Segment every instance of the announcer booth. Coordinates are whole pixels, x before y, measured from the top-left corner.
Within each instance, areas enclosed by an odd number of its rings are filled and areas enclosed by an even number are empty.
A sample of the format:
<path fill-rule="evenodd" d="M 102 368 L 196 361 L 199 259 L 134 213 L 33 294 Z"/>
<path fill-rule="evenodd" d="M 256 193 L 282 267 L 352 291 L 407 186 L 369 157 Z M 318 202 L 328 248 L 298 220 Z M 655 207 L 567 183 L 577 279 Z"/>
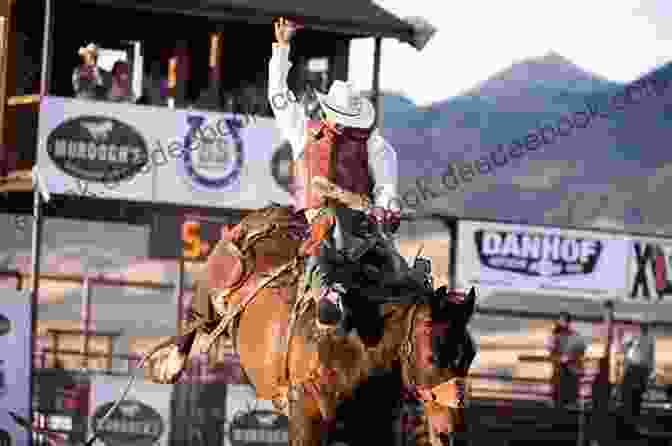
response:
<path fill-rule="evenodd" d="M 202 262 L 219 238 L 222 225 L 236 223 L 249 212 L 273 203 L 286 204 L 290 201 L 287 187 L 291 150 L 277 129 L 266 96 L 267 65 L 274 37 L 271 19 L 285 16 L 305 25 L 292 44 L 290 86 L 307 108 L 315 105 L 313 90 L 325 90 L 334 79 L 347 79 L 350 41 L 355 38 L 375 38 L 371 98 L 377 105 L 382 38 L 392 38 L 422 49 L 434 32 L 421 18 L 401 20 L 370 1 L 318 2 L 299 0 L 272 0 L 191 2 L 186 0 L 139 2 L 128 0 L 2 0 L 0 31 L 2 39 L 0 101 L 3 124 L 0 159 L 0 207 L 9 214 L 33 214 L 31 274 L 0 270 L 1 275 L 16 274 L 18 288 L 32 288 L 32 332 L 36 333 L 44 218 L 51 218 L 124 223 L 150 229 L 148 257 L 176 262 L 180 274 L 173 287 L 178 302 L 190 288 L 185 277 L 195 263 Z M 101 81 L 94 98 L 77 97 L 73 80 L 89 43 L 97 45 L 97 67 Z M 129 95 L 116 101 L 108 94 L 114 84 L 118 65 L 127 67 Z M 173 440 L 193 442 L 194 433 L 184 432 Z M 183 312 L 178 303 L 177 322 L 179 330 Z M 185 430 L 189 425 L 189 417 L 182 417 Z M 85 281 L 84 277 L 60 279 Z M 82 332 L 88 340 L 89 328 Z"/>

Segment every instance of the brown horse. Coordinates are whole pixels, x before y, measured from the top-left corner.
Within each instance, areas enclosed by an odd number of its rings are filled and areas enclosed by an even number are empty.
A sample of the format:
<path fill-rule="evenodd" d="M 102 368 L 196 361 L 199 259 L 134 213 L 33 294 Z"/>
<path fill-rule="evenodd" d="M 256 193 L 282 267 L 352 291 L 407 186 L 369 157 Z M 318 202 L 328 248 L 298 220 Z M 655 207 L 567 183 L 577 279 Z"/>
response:
<path fill-rule="evenodd" d="M 355 389 L 370 378 L 372 371 L 400 369 L 405 387 L 416 389 L 416 396 L 424 402 L 424 415 L 413 428 L 418 445 L 441 444 L 439 433 L 465 431 L 463 398 L 459 395 L 467 370 L 439 369 L 433 365 L 431 343 L 432 320 L 429 306 L 421 304 L 383 304 L 383 336 L 375 346 L 365 345 L 357 334 L 342 338 L 316 329 L 316 306 L 314 297 L 302 292 L 303 260 L 298 254 L 301 241 L 299 237 L 291 238 L 291 211 L 283 207 L 270 207 L 249 215 L 215 247 L 199 280 L 192 310 L 195 317 L 183 335 L 194 334 L 191 350 L 164 349 L 149 360 L 154 379 L 159 382 L 175 382 L 176 373 L 184 366 L 186 354 L 205 353 L 222 334 L 232 337 L 243 369 L 258 398 L 272 400 L 277 409 L 289 417 L 290 423 L 290 446 L 316 446 L 320 444 L 325 424 L 333 421 L 338 403 L 351 397 Z M 170 363 L 169 358 L 178 359 L 179 366 Z"/>

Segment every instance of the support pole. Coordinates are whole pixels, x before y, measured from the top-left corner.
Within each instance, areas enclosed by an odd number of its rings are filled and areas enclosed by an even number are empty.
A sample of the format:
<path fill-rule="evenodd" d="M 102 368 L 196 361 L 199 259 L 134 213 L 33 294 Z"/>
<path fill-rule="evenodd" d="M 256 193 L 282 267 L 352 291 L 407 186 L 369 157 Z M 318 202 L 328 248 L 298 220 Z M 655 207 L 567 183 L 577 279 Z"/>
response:
<path fill-rule="evenodd" d="M 47 96 L 49 92 L 51 76 L 51 69 L 53 57 L 53 52 L 52 41 L 54 16 L 53 11 L 54 7 L 53 0 L 45 0 L 45 9 L 44 24 L 43 41 L 42 62 L 40 82 L 40 96 Z"/>
<path fill-rule="evenodd" d="M 37 349 L 37 326 L 38 314 L 39 292 L 40 266 L 41 260 L 42 228 L 43 224 L 42 217 L 42 196 L 38 187 L 34 187 L 33 225 L 32 238 L 32 251 L 31 280 L 32 284 L 31 289 L 31 303 L 30 307 L 31 325 L 30 359 L 31 369 L 31 378 L 29 384 L 29 396 L 30 418 L 32 423 L 33 415 L 33 401 L 35 400 L 33 378 L 32 372 L 34 363 L 34 356 Z M 31 445 L 34 443 L 31 435 Z"/>
<path fill-rule="evenodd" d="M 380 79 L 381 57 L 382 38 L 376 36 L 374 46 L 373 74 L 372 91 L 372 100 L 376 111 L 375 118 L 374 127 L 380 126 L 381 122 L 381 102 L 379 97 L 380 93 Z"/>

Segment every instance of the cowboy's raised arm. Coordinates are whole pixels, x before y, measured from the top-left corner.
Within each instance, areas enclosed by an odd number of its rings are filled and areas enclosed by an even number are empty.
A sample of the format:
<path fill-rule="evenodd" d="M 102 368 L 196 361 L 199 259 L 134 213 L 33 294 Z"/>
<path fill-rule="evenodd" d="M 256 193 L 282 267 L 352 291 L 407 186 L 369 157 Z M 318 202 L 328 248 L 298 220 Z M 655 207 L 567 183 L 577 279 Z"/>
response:
<path fill-rule="evenodd" d="M 274 24 L 277 42 L 273 44 L 272 56 L 269 63 L 268 86 L 268 98 L 279 128 L 283 135 L 289 142 L 292 148 L 294 159 L 298 159 L 304 149 L 306 117 L 303 107 L 298 101 L 293 92 L 288 88 L 287 79 L 292 64 L 289 60 L 291 33 L 287 20 L 281 19 Z"/>
<path fill-rule="evenodd" d="M 375 129 L 368 140 L 368 147 L 369 163 L 375 186 L 374 192 L 375 206 L 396 211 L 401 211 L 401 202 L 399 199 L 397 190 L 398 184 L 398 164 L 396 150 L 383 138 L 378 129 Z"/>

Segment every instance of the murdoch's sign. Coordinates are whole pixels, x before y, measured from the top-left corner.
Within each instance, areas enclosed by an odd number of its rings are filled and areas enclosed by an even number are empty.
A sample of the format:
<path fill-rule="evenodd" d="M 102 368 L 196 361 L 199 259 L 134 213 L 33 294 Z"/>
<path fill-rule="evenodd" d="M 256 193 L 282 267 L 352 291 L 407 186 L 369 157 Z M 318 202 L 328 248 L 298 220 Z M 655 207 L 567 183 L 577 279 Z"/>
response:
<path fill-rule="evenodd" d="M 151 407 L 139 401 L 123 401 L 106 421 L 101 426 L 100 421 L 114 403 L 110 402 L 99 406 L 94 413 L 92 422 L 101 439 L 109 446 L 153 446 L 161 437 L 165 430 L 165 422 L 159 413 Z"/>
<path fill-rule="evenodd" d="M 233 446 L 256 446 L 287 445 L 289 441 L 288 438 L 288 419 L 284 416 L 268 410 L 255 410 L 236 416 L 232 422 L 230 429 L 230 441 Z"/>

